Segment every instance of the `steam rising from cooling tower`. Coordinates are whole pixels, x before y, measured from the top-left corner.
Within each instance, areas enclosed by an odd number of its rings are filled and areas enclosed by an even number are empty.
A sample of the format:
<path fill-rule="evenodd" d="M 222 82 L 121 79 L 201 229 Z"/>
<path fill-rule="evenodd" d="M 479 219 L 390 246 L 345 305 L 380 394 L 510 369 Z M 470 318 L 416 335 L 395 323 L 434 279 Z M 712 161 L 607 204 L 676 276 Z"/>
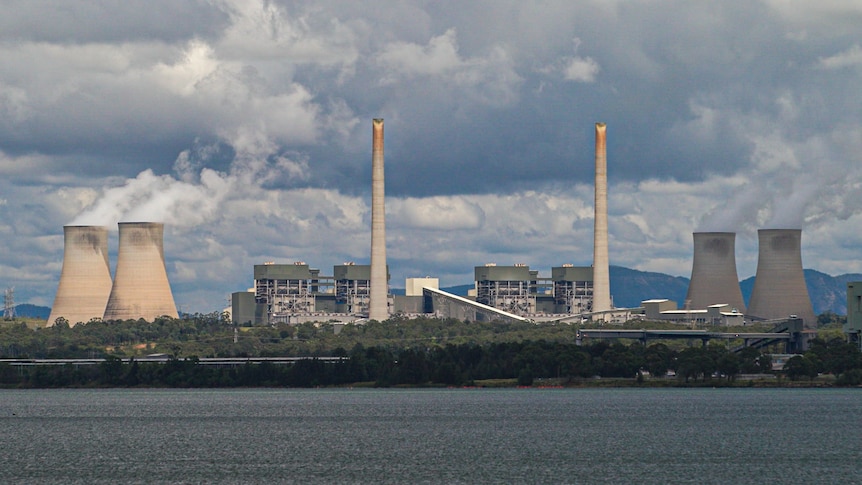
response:
<path fill-rule="evenodd" d="M 59 285 L 47 324 L 52 326 L 57 318 L 64 317 L 71 325 L 87 322 L 94 318 L 102 318 L 111 291 L 112 283 L 108 255 L 107 228 L 99 226 L 64 226 L 64 256 Z"/>
<path fill-rule="evenodd" d="M 178 314 L 172 294 L 166 271 L 163 246 L 164 225 L 160 223 L 138 222 L 120 222 L 119 227 L 119 247 L 117 265 L 113 286 L 104 313 L 104 320 L 144 319 L 150 322 L 163 315 L 177 318 Z"/>
<path fill-rule="evenodd" d="M 758 233 L 759 245 L 758 260 L 755 283 L 752 292 L 747 313 L 753 316 L 769 319 L 787 318 L 791 315 L 796 315 L 803 320 L 806 327 L 814 326 L 815 317 L 804 277 L 801 255 L 801 229 L 760 229 Z"/>
<path fill-rule="evenodd" d="M 744 302 L 741 292 L 738 278 L 735 257 L 735 233 L 729 232 L 693 232 L 694 249 L 691 278 L 686 299 L 692 309 L 704 309 L 713 304 L 727 304 L 741 312 L 745 311 Z"/>
<path fill-rule="evenodd" d="M 609 276 L 608 239 L 607 184 L 606 128 L 605 123 L 595 123 L 595 200 L 594 241 L 593 280 L 593 304 L 592 308 L 594 312 L 606 311 L 611 309 Z"/>
<path fill-rule="evenodd" d="M 370 281 L 369 310 L 369 319 L 381 321 L 389 318 L 387 298 L 388 288 L 386 265 L 385 217 L 384 152 L 384 130 L 383 119 L 373 119 L 372 169 L 372 213 Z"/>

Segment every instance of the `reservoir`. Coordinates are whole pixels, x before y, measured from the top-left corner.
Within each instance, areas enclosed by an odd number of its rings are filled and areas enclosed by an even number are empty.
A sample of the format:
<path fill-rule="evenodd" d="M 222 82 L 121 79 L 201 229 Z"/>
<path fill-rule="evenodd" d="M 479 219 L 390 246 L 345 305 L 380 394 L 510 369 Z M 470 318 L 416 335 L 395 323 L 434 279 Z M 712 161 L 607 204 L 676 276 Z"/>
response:
<path fill-rule="evenodd" d="M 212 390 L 111 389 L 103 390 L 0 390 L 0 426 L 3 438 L 0 473 L 4 483 L 96 484 L 123 483 L 651 483 L 856 483 L 862 475 L 861 444 L 862 389 L 619 389 L 339 389 L 315 390 L 273 389 Z"/>

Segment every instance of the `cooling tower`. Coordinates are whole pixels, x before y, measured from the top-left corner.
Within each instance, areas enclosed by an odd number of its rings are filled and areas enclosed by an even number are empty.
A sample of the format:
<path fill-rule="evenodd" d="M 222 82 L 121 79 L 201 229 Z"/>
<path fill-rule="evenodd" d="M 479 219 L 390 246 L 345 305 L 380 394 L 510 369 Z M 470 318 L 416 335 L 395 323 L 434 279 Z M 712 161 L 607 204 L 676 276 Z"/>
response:
<path fill-rule="evenodd" d="M 597 312 L 611 310 L 609 280 L 607 197 L 607 167 L 606 144 L 606 125 L 602 123 L 595 123 L 595 199 L 593 280 L 593 300 L 592 311 Z"/>
<path fill-rule="evenodd" d="M 385 231 L 385 215 L 384 196 L 385 192 L 384 177 L 384 132 L 383 119 L 373 119 L 372 169 L 372 215 L 370 281 L 369 306 L 369 319 L 381 321 L 389 318 L 387 298 L 388 292 Z"/>
<path fill-rule="evenodd" d="M 759 251 L 755 282 L 746 314 L 767 319 L 788 318 L 791 314 L 803 319 L 805 327 L 814 327 L 816 321 L 808 291 L 805 282 L 801 257 L 801 229 L 763 229 L 758 231 Z"/>
<path fill-rule="evenodd" d="M 165 267 L 163 244 L 164 225 L 160 223 L 136 222 L 119 223 L 119 247 L 117 265 L 113 285 L 104 314 L 104 320 L 142 319 L 152 321 L 163 315 L 177 318 L 178 314 L 172 294 Z"/>
<path fill-rule="evenodd" d="M 735 233 L 729 232 L 693 232 L 694 250 L 691 278 L 686 299 L 689 303 L 691 309 L 705 309 L 711 305 L 718 304 L 727 304 L 744 314 L 745 309 L 738 279 L 735 258 Z"/>
<path fill-rule="evenodd" d="M 111 291 L 112 283 L 108 255 L 107 228 L 98 226 L 64 226 L 64 258 L 57 292 L 47 325 L 52 326 L 57 318 L 64 317 L 71 325 L 87 322 L 94 318 L 102 318 Z"/>

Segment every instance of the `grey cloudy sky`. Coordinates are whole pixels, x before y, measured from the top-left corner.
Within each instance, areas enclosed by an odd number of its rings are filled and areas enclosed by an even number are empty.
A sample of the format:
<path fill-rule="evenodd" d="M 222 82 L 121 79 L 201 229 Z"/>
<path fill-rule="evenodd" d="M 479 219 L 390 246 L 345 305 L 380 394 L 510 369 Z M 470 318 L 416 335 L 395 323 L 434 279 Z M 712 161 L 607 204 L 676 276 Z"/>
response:
<path fill-rule="evenodd" d="M 525 263 L 545 274 L 560 263 L 589 264 L 592 258 L 593 126 L 597 120 L 608 123 L 610 264 L 688 277 L 691 267 L 691 233 L 696 230 L 736 230 L 740 278 L 755 274 L 758 227 L 803 227 L 803 266 L 834 274 L 862 271 L 862 154 L 862 3 L 843 1 L 558 1 L 392 2 L 218 0 L 97 2 L 0 0 L 0 286 L 16 286 L 16 300 L 51 306 L 62 263 L 62 226 L 69 223 L 110 225 L 114 255 L 118 220 L 165 221 L 167 267 L 178 305 L 185 311 L 210 311 L 225 307 L 229 293 L 250 287 L 253 264 L 303 260 L 327 274 L 342 261 L 369 262 L 371 118 L 385 118 L 388 253 L 394 288 L 411 276 L 438 276 L 443 285 L 469 283 L 475 265 Z"/>

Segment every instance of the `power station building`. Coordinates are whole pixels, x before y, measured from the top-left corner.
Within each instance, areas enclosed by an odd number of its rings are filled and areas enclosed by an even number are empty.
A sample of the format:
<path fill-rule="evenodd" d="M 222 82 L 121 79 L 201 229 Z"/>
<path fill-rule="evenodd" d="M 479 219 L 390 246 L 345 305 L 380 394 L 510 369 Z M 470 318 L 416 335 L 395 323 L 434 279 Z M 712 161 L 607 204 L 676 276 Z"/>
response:
<path fill-rule="evenodd" d="M 233 293 L 231 297 L 233 321 L 241 323 L 249 322 L 258 324 L 301 323 L 307 321 L 320 321 L 322 317 L 343 321 L 353 321 L 361 315 L 368 315 L 371 292 L 371 265 L 358 265 L 350 262 L 335 266 L 331 275 L 321 275 L 319 269 L 310 268 L 306 262 L 296 262 L 292 264 L 267 263 L 254 266 L 254 291 Z M 394 305 L 392 297 L 387 297 L 387 308 Z M 386 268 L 386 282 L 388 287 L 388 268 Z"/>
<path fill-rule="evenodd" d="M 427 277 L 406 279 L 405 295 L 387 294 L 388 313 L 400 315 L 428 315 L 446 318 L 492 320 L 509 315 L 543 317 L 580 315 L 590 312 L 592 300 L 592 268 L 568 265 L 552 268 L 552 276 L 543 278 L 524 264 L 506 266 L 488 265 L 475 267 L 475 283 L 470 295 L 462 297 L 439 291 L 439 279 Z M 268 263 L 254 266 L 254 291 L 232 293 L 232 320 L 236 323 L 269 324 L 320 321 L 352 322 L 370 316 L 370 266 L 350 263 L 334 266 L 332 275 L 325 276 L 302 261 L 292 264 Z M 460 305 L 470 308 L 455 308 Z"/>

